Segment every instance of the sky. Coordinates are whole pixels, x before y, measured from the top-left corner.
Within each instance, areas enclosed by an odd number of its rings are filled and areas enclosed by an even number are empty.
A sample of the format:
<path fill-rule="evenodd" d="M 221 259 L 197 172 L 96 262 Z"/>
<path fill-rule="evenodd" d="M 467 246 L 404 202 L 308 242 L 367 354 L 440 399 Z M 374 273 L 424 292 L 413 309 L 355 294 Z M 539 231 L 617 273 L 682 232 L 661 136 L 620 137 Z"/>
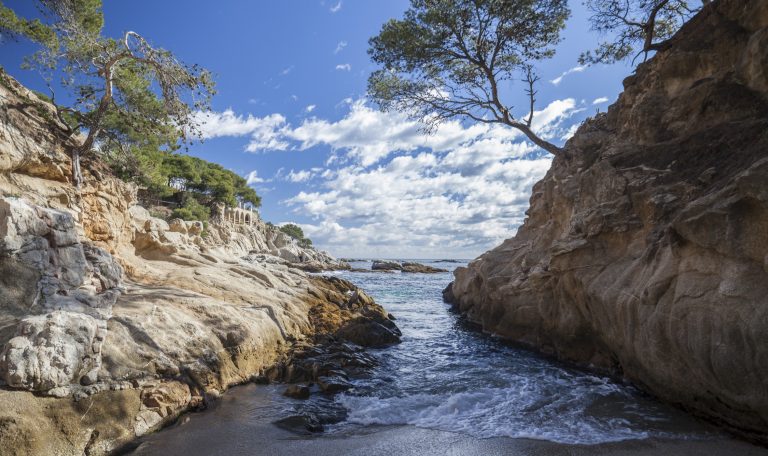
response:
<path fill-rule="evenodd" d="M 105 35 L 120 36 L 129 29 L 146 36 L 152 44 L 173 51 L 182 61 L 199 64 L 214 72 L 217 88 L 211 112 L 197 114 L 207 139 L 190 147 L 188 153 L 220 164 L 246 178 L 262 197 L 261 217 L 276 224 L 291 222 L 300 225 L 316 246 L 338 257 L 373 258 L 472 258 L 513 236 L 525 217 L 532 185 L 544 176 L 552 158 L 509 127 L 479 125 L 464 121 L 447 122 L 429 136 L 401 113 L 383 113 L 365 97 L 367 77 L 376 68 L 367 55 L 368 41 L 389 18 L 401 18 L 409 0 L 276 0 L 272 1 L 210 0 L 105 0 Z M 595 46 L 600 37 L 589 29 L 587 13 L 579 0 L 571 2 L 572 13 L 555 57 L 536 65 L 540 80 L 533 124 L 540 135 L 557 144 L 563 144 L 586 118 L 606 109 L 622 90 L 621 80 L 633 71 L 627 64 L 580 67 L 577 62 L 578 53 Z M 9 41 L 0 46 L 0 65 L 30 88 L 47 91 L 38 74 L 19 69 L 23 56 L 31 51 L 28 44 Z M 511 81 L 502 91 L 518 116 L 528 114 L 522 86 Z M 33 12 L 30 0 L 4 0 L 4 4 L 24 14 Z"/>

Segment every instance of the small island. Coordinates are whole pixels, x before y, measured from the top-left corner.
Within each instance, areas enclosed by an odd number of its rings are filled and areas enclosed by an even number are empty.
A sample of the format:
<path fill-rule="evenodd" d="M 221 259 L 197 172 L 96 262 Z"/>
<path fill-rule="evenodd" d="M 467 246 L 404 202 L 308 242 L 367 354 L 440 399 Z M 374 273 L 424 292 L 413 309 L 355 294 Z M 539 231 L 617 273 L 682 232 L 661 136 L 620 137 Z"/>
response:
<path fill-rule="evenodd" d="M 371 267 L 371 270 L 376 271 L 399 271 L 409 273 L 426 273 L 431 274 L 435 273 L 450 272 L 447 270 L 433 267 L 414 262 L 402 262 L 390 260 L 374 260 Z"/>

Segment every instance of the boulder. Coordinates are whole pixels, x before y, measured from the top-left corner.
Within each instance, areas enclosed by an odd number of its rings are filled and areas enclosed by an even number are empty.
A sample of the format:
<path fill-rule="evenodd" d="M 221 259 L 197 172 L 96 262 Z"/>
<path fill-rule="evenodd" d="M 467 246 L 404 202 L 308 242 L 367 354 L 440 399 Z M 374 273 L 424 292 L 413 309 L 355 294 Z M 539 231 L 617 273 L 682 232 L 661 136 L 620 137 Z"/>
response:
<path fill-rule="evenodd" d="M 400 339 L 401 333 L 394 323 L 387 319 L 380 319 L 376 320 L 368 317 L 359 317 L 350 321 L 340 328 L 336 333 L 337 337 L 364 347 L 383 347 L 399 343 Z"/>
<path fill-rule="evenodd" d="M 310 396 L 310 388 L 306 386 L 302 385 L 289 385 L 283 393 L 284 396 L 297 399 L 308 399 Z"/>
<path fill-rule="evenodd" d="M 400 271 L 410 273 L 435 273 L 448 272 L 447 270 L 433 267 L 414 262 L 400 262 L 388 260 L 375 260 L 372 264 L 371 269 L 375 271 Z"/>
<path fill-rule="evenodd" d="M 399 262 L 387 260 L 374 260 L 371 267 L 372 270 L 389 271 L 403 271 L 403 266 Z"/>
<path fill-rule="evenodd" d="M 89 385 L 95 382 L 101 363 L 100 354 L 103 341 L 106 335 L 106 323 L 81 313 L 61 311 L 55 311 L 45 315 L 24 318 L 18 326 L 17 335 L 6 343 L 0 357 L 0 373 L 8 386 L 36 391 L 45 391 L 75 383 Z"/>

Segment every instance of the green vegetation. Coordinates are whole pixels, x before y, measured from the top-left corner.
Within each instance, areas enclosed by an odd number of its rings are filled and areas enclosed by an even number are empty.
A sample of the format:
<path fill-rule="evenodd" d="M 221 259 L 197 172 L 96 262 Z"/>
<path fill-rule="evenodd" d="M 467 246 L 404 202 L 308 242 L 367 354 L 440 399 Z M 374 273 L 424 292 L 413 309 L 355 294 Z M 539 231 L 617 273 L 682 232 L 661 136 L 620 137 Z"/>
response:
<path fill-rule="evenodd" d="M 661 50 L 668 45 L 668 39 L 694 14 L 701 8 L 692 6 L 689 0 L 646 0 L 642 1 L 610 0 L 586 0 L 586 6 L 592 13 L 590 20 L 593 30 L 603 34 L 611 34 L 612 40 L 601 42 L 595 50 L 582 53 L 579 59 L 580 64 L 613 63 L 626 59 L 634 55 L 633 61 L 642 53 L 646 59 L 649 52 Z M 702 0 L 703 4 L 709 3 L 709 0 Z"/>
<path fill-rule="evenodd" d="M 560 148 L 538 136 L 531 128 L 536 97 L 535 83 L 539 80 L 532 65 L 537 61 L 551 57 L 570 13 L 565 0 L 413 0 L 402 20 L 390 20 L 382 28 L 379 34 L 371 39 L 369 53 L 373 61 L 383 66 L 369 77 L 368 92 L 383 110 L 403 110 L 424 123 L 428 130 L 450 118 L 467 118 L 477 122 L 503 124 L 521 131 L 534 143 L 553 154 L 559 154 Z M 514 108 L 501 99 L 500 84 L 522 79 L 529 102 L 525 107 L 530 112 L 523 118 L 517 118 L 512 112 Z"/>
<path fill-rule="evenodd" d="M 207 220 L 212 207 L 218 203 L 235 206 L 241 203 L 254 208 L 260 207 L 261 199 L 244 178 L 216 164 L 195 157 L 144 148 L 137 150 L 135 154 L 127 157 L 111 156 L 108 159 L 117 175 L 126 180 L 133 180 L 145 189 L 145 196 L 149 199 L 171 201 L 181 205 L 175 212 L 179 218 L 187 220 Z"/>
<path fill-rule="evenodd" d="M 210 210 L 208 207 L 204 206 L 197 201 L 197 199 L 188 194 L 184 196 L 185 201 L 182 206 L 174 210 L 172 214 L 172 218 L 179 218 L 185 220 L 208 220 L 210 216 Z"/>
<path fill-rule="evenodd" d="M 37 0 L 38 5 L 44 20 L 21 18 L 11 9 L 0 3 L 0 31 L 19 39 L 26 39 L 38 45 L 38 51 L 26 59 L 24 67 L 37 69 L 52 86 L 54 74 L 63 74 L 59 87 L 67 91 L 75 101 L 70 107 L 57 106 L 57 114 L 68 135 L 73 136 L 81 132 L 88 132 L 81 147 L 72 148 L 73 179 L 76 186 L 81 183 L 80 157 L 92 153 L 95 145 L 106 155 L 121 156 L 124 161 L 141 160 L 141 153 L 162 151 L 174 152 L 200 133 L 192 115 L 196 110 L 208 110 L 214 86 L 210 73 L 199 66 L 182 64 L 169 51 L 153 47 L 143 36 L 128 31 L 120 40 L 101 35 L 104 22 L 101 0 Z M 51 100 L 55 102 L 55 91 L 52 90 Z"/>
<path fill-rule="evenodd" d="M 0 32 L 17 39 L 27 40 L 38 45 L 37 51 L 26 59 L 23 68 L 39 70 L 51 88 L 51 95 L 36 91 L 37 98 L 56 107 L 56 123 L 45 106 L 36 106 L 38 113 L 53 125 L 59 125 L 69 137 L 85 131 L 87 137 L 81 146 L 72 151 L 74 184 L 81 183 L 80 157 L 94 153 L 94 146 L 119 177 L 140 184 L 145 199 L 164 201 L 175 207 L 172 216 L 188 220 L 208 220 L 213 205 L 220 203 L 232 206 L 242 203 L 258 208 L 262 200 L 242 177 L 216 164 L 192 157 L 175 153 L 200 133 L 192 113 L 208 109 L 214 89 L 210 73 L 199 66 L 182 64 L 168 51 L 154 47 L 141 35 L 129 31 L 119 39 L 102 36 L 104 21 L 101 0 L 36 0 L 42 17 L 31 19 L 21 17 L 0 2 Z M 75 103 L 68 107 L 57 105 L 53 85 L 68 92 Z M 57 85 L 53 74 L 63 75 Z"/>
<path fill-rule="evenodd" d="M 304 235 L 303 231 L 300 226 L 293 224 L 290 223 L 280 226 L 279 230 L 290 236 L 298 241 L 298 243 L 301 247 L 308 248 L 312 246 L 312 241 Z"/>
<path fill-rule="evenodd" d="M 0 31 L 9 36 L 16 39 L 23 37 L 47 47 L 54 48 L 58 45 L 57 37 L 53 30 L 38 19 L 27 19 L 17 16 L 14 11 L 0 3 Z"/>

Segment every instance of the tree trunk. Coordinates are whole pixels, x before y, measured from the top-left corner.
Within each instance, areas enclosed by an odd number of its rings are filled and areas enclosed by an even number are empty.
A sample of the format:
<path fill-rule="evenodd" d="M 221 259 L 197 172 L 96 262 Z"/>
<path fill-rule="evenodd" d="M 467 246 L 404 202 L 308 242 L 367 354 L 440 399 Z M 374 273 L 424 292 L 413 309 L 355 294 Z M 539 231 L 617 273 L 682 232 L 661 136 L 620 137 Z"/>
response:
<path fill-rule="evenodd" d="M 532 131 L 531 128 L 524 124 L 516 122 L 514 122 L 509 125 L 519 130 L 526 135 L 526 137 L 530 140 L 535 144 L 548 152 L 556 156 L 561 155 L 563 151 L 563 149 L 541 138 Z"/>
<path fill-rule="evenodd" d="M 83 180 L 80 163 L 80 149 L 76 147 L 72 149 L 71 157 L 72 161 L 72 177 L 73 183 L 77 189 L 81 187 Z"/>

